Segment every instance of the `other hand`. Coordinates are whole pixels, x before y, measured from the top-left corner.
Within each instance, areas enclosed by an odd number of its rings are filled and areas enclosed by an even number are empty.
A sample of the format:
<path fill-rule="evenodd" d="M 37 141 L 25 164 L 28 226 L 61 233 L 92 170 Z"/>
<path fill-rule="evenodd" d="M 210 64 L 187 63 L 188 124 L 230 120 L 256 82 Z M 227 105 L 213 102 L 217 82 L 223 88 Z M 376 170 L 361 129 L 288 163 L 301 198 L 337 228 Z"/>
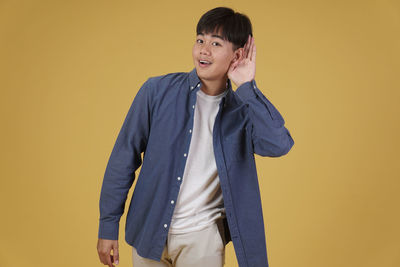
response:
<path fill-rule="evenodd" d="M 118 240 L 117 240 L 98 239 L 97 248 L 98 253 L 100 260 L 104 265 L 108 265 L 110 267 L 115 267 L 113 263 L 117 265 L 119 264 L 119 255 L 118 244 Z M 113 255 L 111 255 L 111 250 L 113 250 Z"/>

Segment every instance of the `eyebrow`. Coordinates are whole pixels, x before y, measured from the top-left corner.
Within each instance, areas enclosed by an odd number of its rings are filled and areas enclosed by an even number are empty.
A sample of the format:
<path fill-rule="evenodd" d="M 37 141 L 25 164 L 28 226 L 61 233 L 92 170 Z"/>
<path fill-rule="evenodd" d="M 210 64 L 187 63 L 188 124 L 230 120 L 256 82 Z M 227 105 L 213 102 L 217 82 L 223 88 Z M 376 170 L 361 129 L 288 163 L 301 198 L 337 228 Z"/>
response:
<path fill-rule="evenodd" d="M 224 38 L 223 37 L 219 35 L 214 34 L 210 36 L 221 39 L 223 42 L 224 40 Z M 204 36 L 204 34 L 202 33 L 197 34 L 200 35 Z"/>

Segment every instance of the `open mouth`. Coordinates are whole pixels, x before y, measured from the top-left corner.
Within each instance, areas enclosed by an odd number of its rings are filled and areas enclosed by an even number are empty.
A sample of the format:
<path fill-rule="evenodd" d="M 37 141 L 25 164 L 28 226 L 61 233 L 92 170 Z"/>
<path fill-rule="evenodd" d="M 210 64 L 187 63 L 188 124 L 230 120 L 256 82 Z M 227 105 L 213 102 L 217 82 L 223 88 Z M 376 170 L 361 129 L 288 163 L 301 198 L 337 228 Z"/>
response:
<path fill-rule="evenodd" d="M 208 61 L 203 60 L 199 60 L 200 67 L 201 66 L 205 67 L 211 65 L 212 63 Z"/>

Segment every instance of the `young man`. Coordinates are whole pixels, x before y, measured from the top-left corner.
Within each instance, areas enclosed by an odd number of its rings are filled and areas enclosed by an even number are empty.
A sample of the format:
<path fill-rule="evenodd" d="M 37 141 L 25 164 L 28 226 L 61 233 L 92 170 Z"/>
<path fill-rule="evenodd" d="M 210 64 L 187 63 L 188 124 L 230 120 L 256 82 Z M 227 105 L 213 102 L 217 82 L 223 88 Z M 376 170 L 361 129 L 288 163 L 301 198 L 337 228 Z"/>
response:
<path fill-rule="evenodd" d="M 143 84 L 130 107 L 111 154 L 105 173 L 100 198 L 100 220 L 97 249 L 102 263 L 111 266 L 119 261 L 118 244 L 119 220 L 124 211 L 127 194 L 135 178 L 135 170 L 142 165 L 128 211 L 125 230 L 125 241 L 132 246 L 133 266 L 202 266 L 213 267 L 224 265 L 226 244 L 232 241 L 240 267 L 251 266 L 268 267 L 263 217 L 254 155 L 277 157 L 287 154 L 295 142 L 284 125 L 285 121 L 278 111 L 257 87 L 255 80 L 255 64 L 256 50 L 250 20 L 246 16 L 223 6 L 206 12 L 198 21 L 196 41 L 192 51 L 194 66 L 193 71 L 172 73 L 166 75 L 151 77 Z M 233 92 L 231 82 L 236 83 L 237 89 Z"/>

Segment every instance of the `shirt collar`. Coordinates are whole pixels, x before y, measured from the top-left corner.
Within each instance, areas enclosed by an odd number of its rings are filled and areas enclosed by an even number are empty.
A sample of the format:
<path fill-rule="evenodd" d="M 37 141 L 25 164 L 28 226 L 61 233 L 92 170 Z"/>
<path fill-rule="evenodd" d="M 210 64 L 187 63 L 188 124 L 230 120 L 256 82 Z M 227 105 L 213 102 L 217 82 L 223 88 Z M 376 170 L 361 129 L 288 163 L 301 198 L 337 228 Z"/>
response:
<path fill-rule="evenodd" d="M 192 90 L 196 88 L 201 86 L 201 81 L 198 76 L 196 70 L 195 66 L 190 72 L 189 75 L 189 89 Z M 232 89 L 232 85 L 230 80 L 228 77 L 227 82 L 228 93 L 223 98 L 227 97 L 233 91 Z"/>

